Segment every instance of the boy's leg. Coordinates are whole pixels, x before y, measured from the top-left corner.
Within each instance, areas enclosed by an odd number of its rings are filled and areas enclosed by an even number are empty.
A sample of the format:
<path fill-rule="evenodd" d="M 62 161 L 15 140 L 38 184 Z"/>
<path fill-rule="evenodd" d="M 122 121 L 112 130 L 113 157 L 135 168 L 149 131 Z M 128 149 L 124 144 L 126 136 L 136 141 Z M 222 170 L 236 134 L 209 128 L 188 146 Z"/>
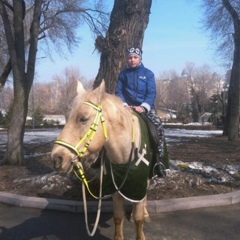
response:
<path fill-rule="evenodd" d="M 164 130 L 161 119 L 160 118 L 157 114 L 155 110 L 153 109 L 151 109 L 148 113 L 148 115 L 149 119 L 153 122 L 156 127 L 159 138 L 158 151 L 160 160 L 163 164 L 166 169 L 169 169 L 169 162 L 167 148 L 166 142 L 164 134 Z"/>

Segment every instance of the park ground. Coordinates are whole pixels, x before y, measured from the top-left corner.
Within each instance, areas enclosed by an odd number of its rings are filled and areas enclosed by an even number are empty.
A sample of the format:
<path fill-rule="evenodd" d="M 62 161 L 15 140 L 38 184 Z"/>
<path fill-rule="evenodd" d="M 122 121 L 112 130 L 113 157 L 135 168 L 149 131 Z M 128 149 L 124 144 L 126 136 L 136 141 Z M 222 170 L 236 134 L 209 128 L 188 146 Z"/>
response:
<path fill-rule="evenodd" d="M 168 151 L 170 162 L 170 170 L 165 178 L 155 178 L 151 180 L 151 184 L 148 190 L 148 200 L 156 200 L 185 197 L 207 195 L 226 193 L 240 189 L 240 140 L 233 142 L 227 140 L 227 138 L 219 135 L 202 136 L 200 137 L 195 135 L 183 136 L 167 137 L 168 145 Z M 0 165 L 0 191 L 28 196 L 50 198 L 76 200 L 82 200 L 81 189 L 81 183 L 73 176 L 63 176 L 58 174 L 54 171 L 50 157 L 53 141 L 47 141 L 37 141 L 24 144 L 25 157 L 25 164 L 21 166 Z M 98 180 L 94 179 L 90 184 L 94 192 L 98 187 Z M 90 170 L 86 172 L 87 177 L 92 178 L 95 174 L 95 170 Z M 0 148 L 0 160 L 4 154 L 4 148 Z"/>

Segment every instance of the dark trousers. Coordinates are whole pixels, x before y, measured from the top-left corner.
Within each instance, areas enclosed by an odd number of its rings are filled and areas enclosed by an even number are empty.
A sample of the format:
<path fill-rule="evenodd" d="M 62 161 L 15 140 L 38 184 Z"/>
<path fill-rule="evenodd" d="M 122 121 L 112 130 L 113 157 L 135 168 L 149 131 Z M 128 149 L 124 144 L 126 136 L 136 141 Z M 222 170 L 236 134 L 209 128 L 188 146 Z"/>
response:
<path fill-rule="evenodd" d="M 158 135 L 159 139 L 158 150 L 159 156 L 161 161 L 164 165 L 167 170 L 169 167 L 169 163 L 167 149 L 166 142 L 164 134 L 164 130 L 162 122 L 155 109 L 151 109 L 148 113 L 147 115 L 149 119 L 153 122 L 156 128 Z"/>

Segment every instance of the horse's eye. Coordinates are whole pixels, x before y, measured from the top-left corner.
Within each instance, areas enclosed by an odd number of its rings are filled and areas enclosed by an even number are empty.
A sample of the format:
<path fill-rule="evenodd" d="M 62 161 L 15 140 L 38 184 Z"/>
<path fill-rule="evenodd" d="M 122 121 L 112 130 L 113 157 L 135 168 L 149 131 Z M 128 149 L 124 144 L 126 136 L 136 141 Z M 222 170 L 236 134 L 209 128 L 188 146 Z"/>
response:
<path fill-rule="evenodd" d="M 78 122 L 85 123 L 87 122 L 89 118 L 88 118 L 84 116 L 80 117 L 79 118 L 78 120 L 80 121 Z"/>

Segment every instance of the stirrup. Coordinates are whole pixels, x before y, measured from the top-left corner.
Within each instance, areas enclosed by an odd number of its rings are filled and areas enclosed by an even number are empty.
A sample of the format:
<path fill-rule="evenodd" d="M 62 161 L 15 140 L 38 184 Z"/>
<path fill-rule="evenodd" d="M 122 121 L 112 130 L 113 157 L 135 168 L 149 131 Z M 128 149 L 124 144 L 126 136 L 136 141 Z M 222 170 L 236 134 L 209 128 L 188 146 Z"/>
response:
<path fill-rule="evenodd" d="M 166 168 L 162 162 L 157 162 L 154 166 L 153 171 L 154 175 L 160 178 L 166 177 Z"/>

